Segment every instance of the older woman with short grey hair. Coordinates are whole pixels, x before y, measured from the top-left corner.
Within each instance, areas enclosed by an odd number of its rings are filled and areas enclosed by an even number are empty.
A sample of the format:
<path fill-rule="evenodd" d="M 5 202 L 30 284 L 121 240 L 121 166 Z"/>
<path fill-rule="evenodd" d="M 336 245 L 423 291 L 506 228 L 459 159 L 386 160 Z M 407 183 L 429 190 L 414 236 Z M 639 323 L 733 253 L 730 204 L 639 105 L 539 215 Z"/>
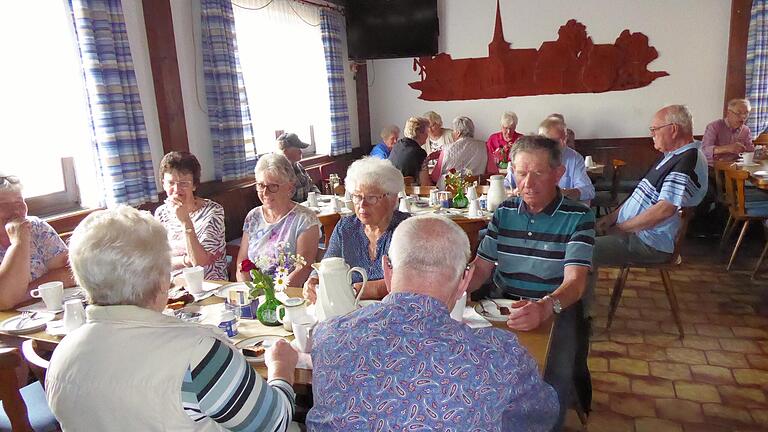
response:
<path fill-rule="evenodd" d="M 270 379 L 266 384 L 223 334 L 212 327 L 187 322 L 162 314 L 168 298 L 171 252 L 164 227 L 149 214 L 126 206 L 120 206 L 114 209 L 93 212 L 77 227 L 70 241 L 72 267 L 77 281 L 86 291 L 90 304 L 86 310 L 87 323 L 67 335 L 58 346 L 52 357 L 46 378 L 46 392 L 49 405 L 64 430 L 116 430 L 153 430 L 157 429 L 185 431 L 220 430 L 287 430 L 294 408 L 293 380 L 297 354 L 286 342 L 277 343 L 266 356 Z M 220 416 L 221 406 L 232 407 L 227 416 Z M 241 391 L 239 385 L 251 383 L 248 391 Z"/>
<path fill-rule="evenodd" d="M 474 138 L 474 125 L 471 119 L 464 116 L 460 116 L 453 120 L 453 134 L 456 141 L 443 147 L 443 149 L 432 172 L 432 179 L 439 189 L 445 189 L 445 176 L 452 169 L 470 171 L 472 175 L 482 175 L 486 173 L 487 157 L 485 143 Z"/>
<path fill-rule="evenodd" d="M 46 222 L 36 217 L 28 216 L 26 203 L 22 195 L 22 185 L 18 177 L 0 173 L 0 310 L 9 309 L 31 298 L 28 292 L 43 283 L 53 281 L 62 281 L 66 287 L 74 285 L 67 263 L 68 255 L 66 246 L 54 229 Z"/>
<path fill-rule="evenodd" d="M 265 154 L 259 160 L 255 168 L 256 186 L 257 193 L 262 205 L 251 210 L 245 219 L 240 248 L 237 259 L 238 270 L 237 279 L 241 281 L 248 281 L 251 277 L 250 273 L 242 270 L 242 262 L 247 258 L 254 262 L 261 257 L 277 257 L 281 250 L 288 254 L 300 254 L 308 263 L 293 270 L 288 276 L 288 285 L 301 286 L 305 281 L 311 270 L 310 264 L 317 253 L 320 234 L 320 222 L 313 211 L 291 200 L 294 193 L 296 178 L 291 162 L 281 154 Z"/>
<path fill-rule="evenodd" d="M 437 113 L 433 111 L 428 111 L 422 116 L 429 120 L 428 133 L 429 131 L 427 142 L 423 145 L 423 149 L 429 154 L 439 151 L 445 146 L 455 141 L 454 135 L 451 129 L 445 128 L 444 129 L 442 117 Z"/>
<path fill-rule="evenodd" d="M 489 137 L 486 143 L 487 157 L 487 161 L 486 174 L 497 174 L 499 170 L 497 163 L 500 157 L 499 153 L 501 148 L 505 146 L 511 147 L 522 135 L 515 130 L 518 123 L 518 118 L 516 113 L 510 111 L 503 114 L 500 120 L 501 131 L 493 134 Z"/>
<path fill-rule="evenodd" d="M 404 187 L 402 174 L 386 160 L 367 157 L 350 164 L 345 181 L 346 190 L 350 192 L 354 206 L 355 215 L 342 218 L 331 235 L 325 257 L 342 257 L 349 265 L 365 268 L 369 279 L 363 295 L 365 299 L 382 299 L 387 293 L 383 279 L 382 256 L 387 254 L 394 230 L 404 220 L 411 215 L 397 210 L 398 194 Z M 313 274 L 304 286 L 304 295 L 313 303 L 316 299 L 315 288 L 318 282 L 317 276 Z M 353 277 L 355 289 L 359 289 L 362 279 L 355 273 Z"/>

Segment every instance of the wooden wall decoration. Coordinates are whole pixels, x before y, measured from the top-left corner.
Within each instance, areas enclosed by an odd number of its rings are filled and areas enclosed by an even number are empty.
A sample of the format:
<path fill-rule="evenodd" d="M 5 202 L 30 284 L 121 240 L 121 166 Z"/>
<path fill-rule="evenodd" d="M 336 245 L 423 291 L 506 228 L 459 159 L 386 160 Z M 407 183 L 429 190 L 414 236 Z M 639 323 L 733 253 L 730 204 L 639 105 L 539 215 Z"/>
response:
<path fill-rule="evenodd" d="M 497 0 L 495 27 L 493 39 L 488 46 L 489 56 L 482 58 L 452 59 L 449 54 L 441 53 L 435 56 L 414 59 L 413 69 L 418 72 L 420 80 L 408 84 L 414 89 L 422 91 L 419 98 L 423 100 L 436 101 L 483 99 L 549 94 L 592 93 L 624 90 L 645 87 L 657 78 L 669 75 L 664 71 L 648 71 L 647 65 L 658 57 L 656 49 L 649 45 L 648 37 L 642 33 L 633 33 L 626 29 L 622 32 L 613 44 L 594 44 L 584 25 L 573 18 L 559 28 L 557 41 L 544 41 L 538 50 L 531 48 L 512 49 L 504 37 L 499 4 Z"/>

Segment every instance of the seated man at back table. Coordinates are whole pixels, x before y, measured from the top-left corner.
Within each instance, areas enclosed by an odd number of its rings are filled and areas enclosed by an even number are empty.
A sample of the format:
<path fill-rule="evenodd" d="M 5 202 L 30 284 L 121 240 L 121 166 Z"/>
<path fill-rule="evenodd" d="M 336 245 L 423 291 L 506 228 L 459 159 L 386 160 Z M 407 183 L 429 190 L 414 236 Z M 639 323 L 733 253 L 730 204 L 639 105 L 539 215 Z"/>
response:
<path fill-rule="evenodd" d="M 514 333 L 494 327 L 475 329 L 450 318 L 450 310 L 464 293 L 474 271 L 467 263 L 471 256 L 467 235 L 453 222 L 436 215 L 413 217 L 401 222 L 394 232 L 388 256 L 383 257 L 384 276 L 391 293 L 381 302 L 319 324 L 315 330 L 312 354 L 314 406 L 306 416 L 308 431 L 370 430 L 497 431 L 549 431 L 558 412 L 555 391 L 540 378 L 536 363 L 519 343 Z"/>
<path fill-rule="evenodd" d="M 589 324 L 583 312 L 581 298 L 587 282 L 588 271 L 591 265 L 594 236 L 594 213 L 582 203 L 564 197 L 557 185 L 565 170 L 560 158 L 561 144 L 544 136 L 525 136 L 517 140 L 511 151 L 511 169 L 514 173 L 520 195 L 503 202 L 494 213 L 487 234 L 480 245 L 474 262 L 475 270 L 468 291 L 476 291 L 493 275 L 491 298 L 507 298 L 517 300 L 512 306 L 506 325 L 515 330 L 533 330 L 556 314 L 550 346 L 557 348 L 549 351 L 543 378 L 557 391 L 560 407 L 559 413 L 553 431 L 561 430 L 570 401 L 572 389 L 575 383 L 581 407 L 588 413 L 591 402 L 591 382 L 586 360 L 589 346 Z"/>
<path fill-rule="evenodd" d="M 561 156 L 561 162 L 564 167 L 565 171 L 558 184 L 564 196 L 575 201 L 581 201 L 588 205 L 591 199 L 595 198 L 595 189 L 587 173 L 584 158 L 575 150 L 566 145 L 567 137 L 565 123 L 557 117 L 549 117 L 540 124 L 538 134 L 556 141 L 560 144 Z M 513 188 L 512 195 L 518 194 L 513 170 L 509 170 L 504 183 L 506 188 Z"/>
<path fill-rule="evenodd" d="M 592 275 L 589 288 L 590 294 L 594 292 L 599 265 L 621 266 L 629 262 L 640 263 L 661 263 L 669 260 L 674 250 L 674 242 L 681 223 L 678 211 L 681 207 L 690 207 L 700 203 L 707 189 L 707 168 L 706 159 L 700 148 L 700 143 L 693 140 L 691 114 L 685 105 L 670 105 L 658 111 L 652 119 L 650 130 L 656 151 L 662 152 L 627 200 L 616 210 L 597 221 L 596 228 L 599 236 L 595 242 Z"/>
<path fill-rule="evenodd" d="M 728 104 L 725 118 L 716 120 L 707 125 L 702 140 L 701 150 L 705 156 L 709 166 L 714 166 L 714 162 L 719 160 L 732 161 L 737 160 L 740 152 L 750 152 L 754 151 L 751 132 L 749 128 L 745 123 L 749 115 L 751 108 L 749 101 L 745 99 L 732 99 Z"/>

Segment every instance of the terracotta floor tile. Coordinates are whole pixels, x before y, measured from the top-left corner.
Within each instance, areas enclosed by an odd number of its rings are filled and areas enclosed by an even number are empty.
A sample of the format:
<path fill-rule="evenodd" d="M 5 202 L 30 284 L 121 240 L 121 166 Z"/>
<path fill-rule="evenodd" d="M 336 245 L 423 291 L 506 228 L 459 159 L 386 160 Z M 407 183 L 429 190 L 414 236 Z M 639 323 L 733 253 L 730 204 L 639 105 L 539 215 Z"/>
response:
<path fill-rule="evenodd" d="M 608 372 L 608 359 L 594 356 L 590 356 L 588 360 L 588 367 L 591 372 Z"/>
<path fill-rule="evenodd" d="M 637 330 L 652 331 L 658 332 L 662 330 L 661 329 L 659 321 L 643 319 L 635 319 L 627 322 L 627 329 Z"/>
<path fill-rule="evenodd" d="M 605 372 L 595 372 L 591 374 L 593 388 L 610 393 L 629 392 L 630 388 L 630 379 L 623 375 L 615 373 Z"/>
<path fill-rule="evenodd" d="M 665 334 L 646 332 L 644 335 L 645 344 L 649 344 L 664 347 L 681 347 L 682 343 L 678 335 Z"/>
<path fill-rule="evenodd" d="M 711 365 L 735 368 L 745 368 L 749 367 L 748 363 L 744 355 L 745 354 L 721 351 L 706 351 L 706 356 L 709 364 Z"/>
<path fill-rule="evenodd" d="M 732 326 L 731 328 L 735 336 L 741 338 L 750 338 L 768 339 L 768 332 L 762 329 L 750 327 Z"/>
<path fill-rule="evenodd" d="M 609 370 L 613 372 L 631 375 L 644 376 L 649 376 L 649 369 L 648 362 L 641 360 L 625 358 L 615 358 L 609 360 Z"/>
<path fill-rule="evenodd" d="M 677 381 L 674 385 L 677 398 L 689 400 L 697 402 L 705 402 L 720 403 L 721 401 L 720 395 L 717 388 L 713 385 L 693 382 Z"/>
<path fill-rule="evenodd" d="M 638 378 L 632 378 L 630 385 L 632 394 L 636 394 L 650 396 L 658 398 L 675 398 L 676 395 L 673 382 L 669 380 L 652 377 L 636 377 Z"/>
<path fill-rule="evenodd" d="M 610 341 L 606 341 L 604 342 L 595 342 L 591 343 L 590 355 L 610 358 L 615 357 L 623 356 L 627 354 L 627 348 L 622 344 Z"/>
<path fill-rule="evenodd" d="M 735 421 L 740 423 L 749 424 L 753 422 L 750 412 L 746 409 L 737 407 L 711 403 L 706 403 L 702 405 L 703 412 L 706 416 L 731 421 Z"/>
<path fill-rule="evenodd" d="M 687 335 L 683 338 L 682 343 L 683 347 L 692 348 L 703 350 L 720 350 L 720 346 L 716 338 L 694 335 Z"/>
<path fill-rule="evenodd" d="M 593 390 L 592 399 L 592 409 L 599 409 L 601 405 L 604 407 L 608 407 L 610 403 L 610 397 L 609 393 L 604 392 L 597 390 Z"/>
<path fill-rule="evenodd" d="M 768 370 L 768 356 L 761 354 L 746 354 L 747 360 L 751 367 L 764 370 Z"/>
<path fill-rule="evenodd" d="M 604 412 L 593 412 L 589 418 L 588 428 L 589 432 L 634 432 L 634 420 L 622 415 L 608 411 Z"/>
<path fill-rule="evenodd" d="M 756 388 L 750 388 L 742 386 L 722 385 L 718 387 L 718 389 L 724 403 L 731 405 L 749 407 L 759 407 L 768 408 L 765 393 L 762 389 Z"/>
<path fill-rule="evenodd" d="M 664 362 L 649 362 L 650 370 L 650 374 L 655 377 L 676 380 L 691 380 L 692 377 L 689 365 L 676 363 Z"/>
<path fill-rule="evenodd" d="M 735 432 L 733 426 L 729 426 L 720 424 L 710 423 L 682 423 L 685 432 Z"/>
<path fill-rule="evenodd" d="M 703 422 L 704 418 L 700 403 L 678 399 L 657 399 L 655 400 L 658 417 L 675 421 L 696 423 L 697 422 Z"/>
<path fill-rule="evenodd" d="M 695 364 L 707 364 L 707 359 L 703 351 L 691 348 L 683 348 L 671 347 L 666 349 L 667 355 L 670 360 L 678 363 Z"/>
<path fill-rule="evenodd" d="M 635 298 L 622 296 L 622 307 L 645 308 L 655 308 L 655 303 L 653 299 L 642 298 L 636 297 Z"/>
<path fill-rule="evenodd" d="M 695 327 L 698 334 L 702 336 L 721 337 L 733 337 L 733 333 L 729 327 L 720 325 L 708 324 L 694 324 Z"/>
<path fill-rule="evenodd" d="M 610 407 L 612 411 L 621 414 L 631 417 L 656 417 L 655 404 L 655 399 L 650 397 L 628 394 L 613 394 L 610 399 Z"/>
<path fill-rule="evenodd" d="M 764 427 L 768 427 L 768 409 L 753 409 L 749 411 L 754 421 L 758 424 Z"/>
<path fill-rule="evenodd" d="M 611 332 L 609 336 L 611 341 L 623 344 L 640 344 L 644 343 L 643 333 L 639 331 L 625 330 L 616 330 Z"/>
<path fill-rule="evenodd" d="M 690 369 L 695 381 L 714 384 L 731 384 L 735 382 L 730 369 L 724 367 L 707 365 L 692 365 Z"/>
<path fill-rule="evenodd" d="M 635 418 L 635 432 L 683 432 L 683 428 L 679 423 L 667 420 L 647 417 Z"/>
<path fill-rule="evenodd" d="M 647 344 L 634 344 L 626 346 L 628 347 L 628 357 L 651 361 L 650 360 L 664 361 L 668 359 L 666 352 L 666 348 L 656 346 Z"/>

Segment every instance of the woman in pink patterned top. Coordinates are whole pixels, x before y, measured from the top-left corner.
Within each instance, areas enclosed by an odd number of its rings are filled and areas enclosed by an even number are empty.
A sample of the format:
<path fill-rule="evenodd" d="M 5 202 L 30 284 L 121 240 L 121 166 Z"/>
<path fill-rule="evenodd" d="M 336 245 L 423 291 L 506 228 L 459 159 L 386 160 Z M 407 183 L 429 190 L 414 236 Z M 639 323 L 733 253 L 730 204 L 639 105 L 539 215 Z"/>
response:
<path fill-rule="evenodd" d="M 21 194 L 22 185 L 17 177 L 0 174 L 0 310 L 9 309 L 29 299 L 29 291 L 46 282 L 53 281 L 63 281 L 65 286 L 73 286 L 74 282 L 67 264 L 68 255 L 66 246 L 53 228 L 43 220 L 27 215 L 27 206 Z"/>
<path fill-rule="evenodd" d="M 160 164 L 160 173 L 162 177 L 163 187 L 168 197 L 165 203 L 156 210 L 155 217 L 167 230 L 168 238 L 172 251 L 172 269 L 177 270 L 185 267 L 204 266 L 204 278 L 210 280 L 228 280 L 225 252 L 225 234 L 224 211 L 221 205 L 213 201 L 196 197 L 194 193 L 200 182 L 201 167 L 195 156 L 187 152 L 170 152 L 164 156 Z"/>

